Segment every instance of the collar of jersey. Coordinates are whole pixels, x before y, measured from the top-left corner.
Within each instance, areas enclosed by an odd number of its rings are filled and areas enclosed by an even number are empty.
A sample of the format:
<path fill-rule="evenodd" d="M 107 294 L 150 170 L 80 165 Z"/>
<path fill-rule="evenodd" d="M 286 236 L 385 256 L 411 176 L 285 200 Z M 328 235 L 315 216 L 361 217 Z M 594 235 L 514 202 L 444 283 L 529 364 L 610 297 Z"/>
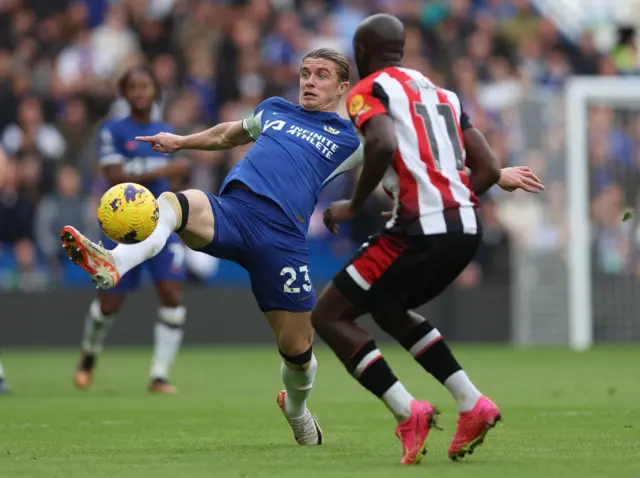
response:
<path fill-rule="evenodd" d="M 305 110 L 301 105 L 296 105 L 296 108 L 300 111 L 306 114 L 311 115 L 312 115 L 317 118 L 323 119 L 335 119 L 333 118 L 343 119 L 335 112 L 312 111 Z"/>

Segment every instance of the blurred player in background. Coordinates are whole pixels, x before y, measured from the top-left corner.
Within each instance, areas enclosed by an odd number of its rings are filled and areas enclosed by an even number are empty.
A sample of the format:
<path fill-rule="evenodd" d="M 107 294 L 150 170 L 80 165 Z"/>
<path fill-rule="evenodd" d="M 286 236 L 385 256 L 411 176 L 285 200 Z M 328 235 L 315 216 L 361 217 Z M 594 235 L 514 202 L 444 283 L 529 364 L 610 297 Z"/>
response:
<path fill-rule="evenodd" d="M 2 363 L 2 361 L 0 361 L 0 394 L 5 393 L 7 393 L 9 390 L 6 380 L 4 376 L 4 371 Z"/>
<path fill-rule="evenodd" d="M 391 15 L 375 15 L 363 21 L 354 36 L 354 51 L 361 80 L 349 94 L 347 105 L 350 116 L 365 137 L 364 166 L 352 199 L 335 202 L 325 212 L 325 223 L 335 234 L 339 222 L 354 218 L 380 181 L 394 201 L 393 214 L 383 231 L 366 243 L 324 291 L 313 313 L 313 324 L 319 336 L 329 345 L 352 375 L 366 388 L 383 401 L 398 421 L 396 433 L 403 446 L 402 464 L 418 463 L 425 453 L 424 444 L 437 412 L 433 405 L 415 400 L 398 380 L 381 354 L 372 336 L 356 325 L 355 319 L 370 312 L 377 324 L 409 351 L 419 364 L 450 391 L 459 408 L 458 428 L 448 453 L 452 460 L 463 457 L 483 441 L 486 433 L 502 417 L 499 408 L 475 387 L 438 332 L 429 322 L 411 310 L 433 299 L 452 283 L 473 259 L 481 239 L 481 227 L 476 210 L 479 204 L 477 197 L 496 183 L 508 190 L 519 188 L 538 193 L 543 187 L 529 168 L 508 168 L 502 171 L 483 135 L 472 126 L 456 94 L 438 87 L 417 71 L 400 67 L 403 56 L 405 35 L 402 23 Z M 465 175 L 465 156 L 472 173 Z"/>
<path fill-rule="evenodd" d="M 140 134 L 140 140 L 152 144 L 155 151 L 170 153 L 183 149 L 220 150 L 255 142 L 252 148 L 227 176 L 218 197 L 200 190 L 189 190 L 178 194 L 164 193 L 159 198 L 160 218 L 156 229 L 148 239 L 136 245 L 120 245 L 110 251 L 92 243 L 71 227 L 64 227 L 63 241 L 72 259 L 90 273 L 100 288 L 111 288 L 121 280 L 126 280 L 131 269 L 154 256 L 177 231 L 190 247 L 217 257 L 237 262 L 249 272 L 253 292 L 274 333 L 282 360 L 281 375 L 285 388 L 277 396 L 277 402 L 292 429 L 296 441 L 303 445 L 322 444 L 322 431 L 306 406 L 318 364 L 312 350 L 313 332 L 310 313 L 316 301 L 309 274 L 307 236 L 310 220 L 323 184 L 340 165 L 359 164 L 360 142 L 350 122 L 336 114 L 338 102 L 348 89 L 349 63 L 343 55 L 331 49 L 319 49 L 308 54 L 303 60 L 300 70 L 299 106 L 274 96 L 259 104 L 252 115 L 244 120 L 220 124 L 204 132 L 184 137 L 166 133 Z"/>
<path fill-rule="evenodd" d="M 7 172 L 8 164 L 8 159 L 4 150 L 0 145 L 0 191 L 2 190 Z M 0 359 L 0 393 L 7 393 L 9 390 L 5 377 L 4 368 Z"/>
<path fill-rule="evenodd" d="M 185 263 L 185 249 L 177 234 L 171 234 L 156 256 L 145 264 L 132 268 L 116 287 L 99 293 L 98 298 L 91 304 L 85 320 L 85 326 L 80 363 L 74 379 L 78 388 L 86 388 L 91 385 L 97 357 L 102 350 L 104 342 L 127 295 L 140 287 L 145 268 L 150 274 L 159 297 L 158 320 L 155 326 L 153 361 L 151 368 L 150 392 L 175 393 L 177 389 L 168 382 L 169 369 L 177 354 L 183 337 L 183 327 L 186 317 L 186 310 L 182 302 L 182 283 L 186 276 Z M 168 124 L 151 120 L 152 108 L 159 94 L 159 87 L 151 70 L 145 67 L 135 67 L 124 74 L 119 85 L 120 93 L 130 106 L 130 116 L 120 120 L 106 122 L 99 131 L 99 164 L 110 185 L 126 182 L 133 182 L 144 185 L 157 197 L 170 190 L 170 177 L 184 174 L 188 168 L 186 162 L 171 158 L 167 155 L 153 150 L 150 145 L 135 141 L 135 137 L 141 135 L 153 135 L 159 132 L 172 130 Z M 117 245 L 104 236 L 102 240 L 106 247 L 112 248 Z"/>
<path fill-rule="evenodd" d="M 8 163 L 8 159 L 5 152 L 3 147 L 0 144 L 0 188 L 1 190 L 4 185 L 5 179 L 6 173 L 7 175 Z"/>

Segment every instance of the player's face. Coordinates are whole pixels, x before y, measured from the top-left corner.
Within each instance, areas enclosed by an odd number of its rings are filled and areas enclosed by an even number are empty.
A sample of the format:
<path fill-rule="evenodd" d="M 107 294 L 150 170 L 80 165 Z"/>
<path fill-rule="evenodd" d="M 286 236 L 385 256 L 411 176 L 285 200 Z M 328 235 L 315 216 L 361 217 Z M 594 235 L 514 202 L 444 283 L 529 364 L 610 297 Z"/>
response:
<path fill-rule="evenodd" d="M 145 72 L 136 72 L 132 74 L 127 83 L 125 94 L 126 99 L 130 104 L 133 110 L 139 112 L 147 112 L 151 110 L 155 96 L 155 87 L 153 82 L 149 75 Z"/>
<path fill-rule="evenodd" d="M 337 65 L 330 60 L 319 58 L 306 58 L 303 63 L 300 72 L 300 80 L 299 103 L 305 110 L 314 111 L 336 111 L 339 98 L 347 92 L 349 82 L 341 81 L 337 69 Z"/>

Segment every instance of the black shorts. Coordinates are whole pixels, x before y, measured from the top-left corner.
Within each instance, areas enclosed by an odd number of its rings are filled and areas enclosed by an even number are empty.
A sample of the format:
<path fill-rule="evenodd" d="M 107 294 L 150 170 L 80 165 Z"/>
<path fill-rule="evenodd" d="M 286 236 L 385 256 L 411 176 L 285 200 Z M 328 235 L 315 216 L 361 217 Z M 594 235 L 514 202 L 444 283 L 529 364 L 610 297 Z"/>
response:
<path fill-rule="evenodd" d="M 392 309 L 410 310 L 428 302 L 439 295 L 454 281 L 473 259 L 481 241 L 482 234 L 451 233 L 425 236 L 396 235 L 385 232 L 370 238 L 335 277 L 333 281 L 334 286 L 354 305 L 364 313 L 380 310 Z"/>

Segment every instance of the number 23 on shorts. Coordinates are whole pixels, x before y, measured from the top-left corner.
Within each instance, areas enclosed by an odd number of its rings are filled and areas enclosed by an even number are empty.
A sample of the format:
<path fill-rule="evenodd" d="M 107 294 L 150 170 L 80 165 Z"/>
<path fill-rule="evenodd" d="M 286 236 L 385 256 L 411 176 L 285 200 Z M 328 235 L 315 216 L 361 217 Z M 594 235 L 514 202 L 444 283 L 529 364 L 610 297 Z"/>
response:
<path fill-rule="evenodd" d="M 295 286 L 298 279 L 298 273 L 304 273 L 304 281 L 302 284 L 302 289 L 308 293 L 312 291 L 312 287 L 309 275 L 308 265 L 298 267 L 298 271 L 292 267 L 285 267 L 281 270 L 280 275 L 282 277 L 287 277 L 286 281 L 283 285 L 283 289 L 284 293 L 295 294 L 302 292 L 300 288 Z"/>

